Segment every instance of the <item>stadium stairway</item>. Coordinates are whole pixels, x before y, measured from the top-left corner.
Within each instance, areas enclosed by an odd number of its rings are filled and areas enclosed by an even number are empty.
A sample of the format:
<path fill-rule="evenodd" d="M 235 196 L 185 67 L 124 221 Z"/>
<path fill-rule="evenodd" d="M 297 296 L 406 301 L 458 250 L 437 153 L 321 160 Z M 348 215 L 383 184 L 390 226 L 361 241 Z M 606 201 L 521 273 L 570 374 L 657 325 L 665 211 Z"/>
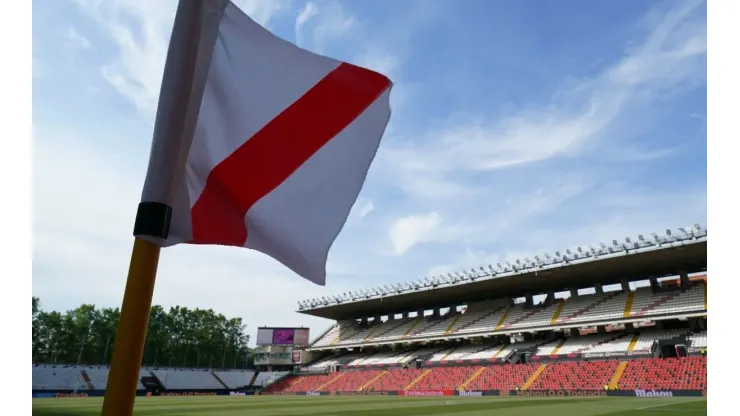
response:
<path fill-rule="evenodd" d="M 501 328 L 504 329 L 509 328 L 532 317 L 533 316 L 542 311 L 542 309 L 537 308 L 539 309 L 533 309 L 530 311 L 515 319 L 510 322 L 506 323 L 503 324 Z"/>
<path fill-rule="evenodd" d="M 347 331 L 343 328 L 340 328 L 337 334 L 329 343 L 329 345 L 334 345 L 338 343 L 341 340 L 343 331 Z"/>
<path fill-rule="evenodd" d="M 388 374 L 388 370 L 385 370 L 378 374 L 374 377 L 372 378 L 366 383 L 359 388 L 358 391 L 363 391 L 377 381 L 383 377 L 387 374 Z"/>
<path fill-rule="evenodd" d="M 254 385 L 255 382 L 259 373 L 260 372 L 255 371 L 255 372 L 252 377 L 249 383 L 249 385 Z"/>
<path fill-rule="evenodd" d="M 446 360 L 449 356 L 459 348 L 459 346 L 456 346 L 447 351 L 447 353 L 438 361 L 442 362 Z"/>
<path fill-rule="evenodd" d="M 397 323 L 393 325 L 386 325 L 389 327 L 376 335 L 374 336 L 377 338 L 383 337 L 385 335 L 389 334 L 398 329 L 404 325 L 408 324 L 409 320 L 399 319 Z M 417 322 L 419 319 L 421 318 L 417 318 Z"/>
<path fill-rule="evenodd" d="M 85 370 L 83 370 L 85 369 L 81 370 L 81 375 L 87 386 L 89 390 L 93 390 L 95 389 L 94 386 L 91 381 L 89 376 Z"/>
<path fill-rule="evenodd" d="M 377 330 L 381 327 L 382 324 L 377 324 L 373 326 L 373 327 L 368 333 L 366 337 L 362 340 L 365 342 L 372 338 Z"/>
<path fill-rule="evenodd" d="M 501 330 L 509 315 L 511 311 L 512 307 L 508 306 L 502 315 L 497 324 L 495 328 L 497 330 Z"/>
<path fill-rule="evenodd" d="M 339 373 L 338 375 L 327 382 L 321 385 L 317 388 L 316 387 L 315 391 L 321 391 L 340 379 L 346 374 L 344 373 Z"/>
<path fill-rule="evenodd" d="M 461 384 L 458 386 L 458 390 L 464 390 L 480 376 L 486 369 L 486 367 L 480 367 L 479 369 L 475 371 L 472 375 Z"/>
<path fill-rule="evenodd" d="M 305 377 L 297 377 L 291 382 L 290 380 L 286 379 L 282 379 L 272 385 L 268 386 L 268 390 L 271 390 L 273 388 L 276 390 L 281 390 L 282 385 L 285 384 L 285 390 L 289 389 L 294 390 L 303 382 L 308 379 Z M 283 384 L 283 380 L 285 380 L 285 382 Z"/>
<path fill-rule="evenodd" d="M 410 383 L 404 387 L 404 390 L 410 390 L 432 371 L 432 369 L 426 369 L 417 377 Z"/>
<path fill-rule="evenodd" d="M 628 364 L 628 361 L 621 361 L 617 367 L 615 372 L 610 381 L 608 386 L 610 390 L 615 390 L 619 386 L 619 382 L 621 379 Z"/>
<path fill-rule="evenodd" d="M 458 328 L 453 332 L 459 332 L 464 329 L 470 327 L 479 322 L 499 312 L 504 308 L 502 307 L 496 307 L 498 308 L 493 308 L 488 312 Z"/>
<path fill-rule="evenodd" d="M 166 388 L 166 386 L 162 381 L 156 374 L 154 371 L 148 371 L 149 375 L 150 376 L 155 378 L 160 386 L 162 386 Z"/>
<path fill-rule="evenodd" d="M 403 335 L 402 337 L 405 338 L 409 336 L 409 335 L 413 333 L 413 335 L 418 335 L 422 332 L 435 324 L 435 322 L 433 322 L 420 330 L 414 333 L 413 332 L 417 326 L 421 323 L 424 318 L 420 315 L 413 323 L 409 328 Z"/>
<path fill-rule="evenodd" d="M 493 357 L 494 358 L 499 358 L 499 357 L 502 353 L 509 345 L 507 344 L 502 344 Z"/>
<path fill-rule="evenodd" d="M 455 325 L 463 315 L 462 313 L 459 313 L 455 315 L 450 324 L 446 329 L 444 333 L 444 335 L 449 335 L 452 331 L 452 330 Z M 705 303 L 706 305 L 706 301 L 705 299 Z"/>
<path fill-rule="evenodd" d="M 632 308 L 633 302 L 634 304 L 635 293 L 634 291 L 630 291 L 627 298 L 623 315 L 623 317 L 627 318 L 630 316 Z"/>
<path fill-rule="evenodd" d="M 557 355 L 559 351 L 566 342 L 567 341 L 566 339 L 562 339 L 552 351 L 550 354 L 551 355 Z"/>
<path fill-rule="evenodd" d="M 227 389 L 229 388 L 225 382 L 217 375 L 215 371 L 211 371 L 211 373 L 216 380 L 225 388 L 223 389 Z"/>
<path fill-rule="evenodd" d="M 398 368 L 389 369 L 385 376 L 380 378 L 367 387 L 379 391 L 386 391 L 401 390 L 423 372 L 419 369 L 415 368 L 404 369 Z"/>
<path fill-rule="evenodd" d="M 554 314 L 551 320 L 551 325 L 556 325 L 561 314 L 565 306 L 566 302 L 567 301 L 561 300 L 558 305 Z"/>
<path fill-rule="evenodd" d="M 343 376 L 339 379 L 328 384 L 326 389 L 330 392 L 343 391 L 357 391 L 367 384 L 369 380 L 374 378 L 379 374 L 385 372 L 382 370 L 358 370 L 343 372 Z"/>
<path fill-rule="evenodd" d="M 487 366 L 483 372 L 466 386 L 466 390 L 513 390 L 523 385 L 539 366 L 536 364 L 506 364 L 502 365 L 493 365 Z"/>
<path fill-rule="evenodd" d="M 616 291 L 615 292 L 611 292 L 602 296 L 597 300 L 582 308 L 566 317 L 562 319 L 559 323 L 563 324 L 568 322 L 581 315 L 584 315 L 598 306 L 611 300 L 622 292 Z"/>
<path fill-rule="evenodd" d="M 632 340 L 630 342 L 628 346 L 627 351 L 630 352 L 634 351 L 640 337 L 640 335 L 641 334 L 637 333 L 632 336 Z"/>
<path fill-rule="evenodd" d="M 630 312 L 630 317 L 636 317 L 643 316 L 649 313 L 653 309 L 666 303 L 673 299 L 676 295 L 672 294 L 668 295 L 662 297 L 652 302 L 635 313 Z"/>
<path fill-rule="evenodd" d="M 527 389 L 533 390 L 602 390 L 607 387 L 616 370 L 619 362 L 615 360 L 606 360 L 604 361 L 570 361 L 549 363 L 545 369 Z"/>
<path fill-rule="evenodd" d="M 535 371 L 527 380 L 521 387 L 521 390 L 525 391 L 529 389 L 535 382 L 540 375 L 544 372 L 547 367 L 547 364 L 541 364 Z"/>

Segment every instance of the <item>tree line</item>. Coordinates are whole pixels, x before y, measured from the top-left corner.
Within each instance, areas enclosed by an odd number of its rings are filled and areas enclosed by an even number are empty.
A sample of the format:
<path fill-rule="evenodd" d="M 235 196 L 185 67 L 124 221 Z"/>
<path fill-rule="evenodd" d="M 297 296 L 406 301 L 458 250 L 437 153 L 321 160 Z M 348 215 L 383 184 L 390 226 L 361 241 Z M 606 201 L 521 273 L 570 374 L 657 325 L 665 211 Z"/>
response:
<path fill-rule="evenodd" d="M 192 367 L 199 368 L 251 368 L 253 364 L 252 353 L 247 347 L 250 338 L 241 318 L 228 318 L 211 310 L 193 309 L 177 306 L 166 309 L 155 304 L 151 309 L 143 360 L 144 366 Z M 65 313 L 42 310 L 39 298 L 33 296 L 32 323 L 32 355 L 34 363 L 59 364 L 108 365 L 111 359 L 120 313 L 119 308 L 98 308 L 94 305 L 84 304 Z"/>

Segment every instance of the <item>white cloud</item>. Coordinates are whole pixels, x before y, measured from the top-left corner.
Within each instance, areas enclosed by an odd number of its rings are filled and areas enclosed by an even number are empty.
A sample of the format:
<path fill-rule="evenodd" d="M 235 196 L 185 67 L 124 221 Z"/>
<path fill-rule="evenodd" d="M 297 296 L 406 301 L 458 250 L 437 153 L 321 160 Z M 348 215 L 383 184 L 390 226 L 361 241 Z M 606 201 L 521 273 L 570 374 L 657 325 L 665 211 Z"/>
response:
<path fill-rule="evenodd" d="M 400 255 L 405 253 L 414 246 L 420 243 L 432 241 L 442 222 L 442 219 L 436 211 L 426 214 L 413 215 L 400 218 L 394 221 L 389 228 L 389 236 L 395 254 Z"/>
<path fill-rule="evenodd" d="M 413 188 L 417 186 L 425 187 L 418 178 L 433 175 L 448 188 L 457 184 L 450 175 L 456 172 L 484 172 L 521 166 L 561 157 L 573 157 L 600 144 L 609 135 L 614 123 L 630 109 L 629 104 L 641 100 L 651 100 L 668 89 L 682 87 L 692 78 L 704 79 L 706 48 L 706 22 L 691 18 L 691 12 L 702 2 L 683 2 L 669 13 L 650 31 L 642 43 L 627 50 L 623 57 L 606 68 L 597 76 L 563 88 L 552 97 L 550 104 L 540 108 L 530 108 L 503 119 L 492 119 L 483 115 L 471 115 L 464 120 L 450 120 L 445 127 L 429 131 L 423 139 L 394 144 L 381 154 L 391 166 L 397 167 L 392 180 L 408 191 L 420 195 L 429 194 L 424 190 L 416 193 Z M 668 154 L 668 149 L 652 149 L 653 155 Z M 437 196 L 445 196 L 455 193 L 448 189 Z M 608 137 L 614 141 L 620 141 L 614 137 Z"/>
<path fill-rule="evenodd" d="M 298 46 L 305 46 L 305 41 L 303 38 L 303 25 L 313 17 L 317 15 L 318 10 L 313 2 L 307 2 L 304 7 L 299 13 L 295 23 L 295 28 L 296 42 Z"/>
<path fill-rule="evenodd" d="M 74 48 L 84 49 L 82 50 L 90 49 L 91 45 L 90 41 L 85 37 L 80 34 L 74 27 L 71 26 L 70 25 L 65 33 L 65 37 L 69 45 Z"/>
<path fill-rule="evenodd" d="M 175 0 L 123 0 L 113 1 L 73 0 L 79 7 L 80 11 L 91 18 L 114 44 L 115 59 L 101 67 L 101 76 L 151 120 L 155 113 L 168 44 L 177 3 Z M 268 25 L 272 18 L 288 9 L 289 1 L 283 0 L 261 1 L 257 0 L 242 0 L 234 2 L 256 21 L 263 25 Z"/>
<path fill-rule="evenodd" d="M 355 17 L 349 13 L 347 13 L 340 3 L 335 1 L 326 1 L 319 4 L 312 2 L 308 2 L 297 16 L 295 24 L 296 36 L 299 46 L 309 49 L 317 53 L 324 53 L 328 47 L 330 43 L 341 39 L 354 29 L 357 23 Z M 310 35 L 303 32 L 310 31 Z"/>
<path fill-rule="evenodd" d="M 362 207 L 359 213 L 360 218 L 364 218 L 366 216 L 375 209 L 375 207 L 372 200 L 368 200 Z"/>

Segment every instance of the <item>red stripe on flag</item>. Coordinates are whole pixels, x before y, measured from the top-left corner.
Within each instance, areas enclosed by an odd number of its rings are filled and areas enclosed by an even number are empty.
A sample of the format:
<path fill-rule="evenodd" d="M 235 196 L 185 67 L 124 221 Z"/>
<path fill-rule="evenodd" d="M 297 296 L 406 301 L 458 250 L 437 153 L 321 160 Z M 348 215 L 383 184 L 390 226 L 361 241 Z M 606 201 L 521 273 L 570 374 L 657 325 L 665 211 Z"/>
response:
<path fill-rule="evenodd" d="M 247 230 L 244 219 L 247 212 L 256 202 L 276 188 L 322 147 L 343 130 L 361 114 L 390 86 L 390 81 L 385 76 L 350 64 L 342 63 L 219 164 L 210 172 L 203 191 L 191 210 L 193 239 L 192 243 L 243 246 L 247 238 Z"/>

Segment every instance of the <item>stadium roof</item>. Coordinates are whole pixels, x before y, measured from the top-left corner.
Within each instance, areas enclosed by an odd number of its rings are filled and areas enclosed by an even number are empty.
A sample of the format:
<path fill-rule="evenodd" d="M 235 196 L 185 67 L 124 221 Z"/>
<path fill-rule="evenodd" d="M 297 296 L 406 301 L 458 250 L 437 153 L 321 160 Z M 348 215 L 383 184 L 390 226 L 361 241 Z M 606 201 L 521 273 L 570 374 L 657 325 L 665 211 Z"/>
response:
<path fill-rule="evenodd" d="M 359 298 L 337 300 L 302 308 L 298 312 L 314 316 L 337 320 L 359 318 L 457 305 L 489 299 L 535 295 L 548 292 L 591 287 L 597 284 L 605 285 L 619 283 L 624 279 L 632 281 L 656 277 L 674 276 L 682 272 L 691 273 L 705 271 L 707 267 L 707 238 L 704 230 L 701 235 L 683 239 L 675 237 L 657 244 L 640 245 L 636 243 L 630 248 L 623 244 L 624 250 L 603 252 L 592 248 L 594 255 L 579 258 L 562 256 L 563 261 L 553 261 L 548 264 L 536 264 L 532 262 L 518 270 L 502 273 L 478 271 L 477 276 L 468 272 L 460 283 L 435 278 L 424 283 L 419 282 L 405 287 L 383 293 L 366 293 Z"/>

